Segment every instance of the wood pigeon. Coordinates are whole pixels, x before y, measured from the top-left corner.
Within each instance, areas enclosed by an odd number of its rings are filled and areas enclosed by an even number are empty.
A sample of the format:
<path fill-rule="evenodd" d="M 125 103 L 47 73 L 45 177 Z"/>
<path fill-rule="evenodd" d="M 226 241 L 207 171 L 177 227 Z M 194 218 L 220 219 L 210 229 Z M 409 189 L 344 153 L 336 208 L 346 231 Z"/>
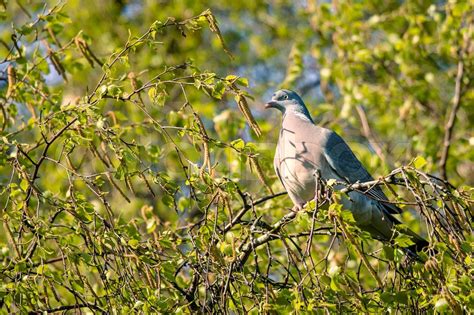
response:
<path fill-rule="evenodd" d="M 343 139 L 334 131 L 315 125 L 306 106 L 298 94 L 293 91 L 282 89 L 273 94 L 272 99 L 264 107 L 277 109 L 283 114 L 282 125 L 274 159 L 274 166 L 276 173 L 294 204 L 296 210 L 302 209 L 304 204 L 314 199 L 316 186 L 315 172 L 319 173 L 322 179 L 327 180 L 334 179 L 338 182 L 344 182 L 348 184 L 371 181 L 373 179 Z M 401 209 L 392 203 L 387 202 L 387 197 L 379 186 L 375 186 L 363 192 L 351 191 L 347 193 L 348 198 L 342 198 L 343 207 L 351 211 L 357 224 L 361 229 L 369 232 L 374 238 L 384 241 L 391 241 L 396 236 L 394 226 L 401 223 L 392 215 L 401 213 Z M 428 242 L 412 231 L 407 230 L 403 232 L 410 236 L 415 244 L 408 249 L 413 252 L 418 251 L 427 246 Z M 337 185 L 335 189 L 343 189 L 345 185 Z"/>

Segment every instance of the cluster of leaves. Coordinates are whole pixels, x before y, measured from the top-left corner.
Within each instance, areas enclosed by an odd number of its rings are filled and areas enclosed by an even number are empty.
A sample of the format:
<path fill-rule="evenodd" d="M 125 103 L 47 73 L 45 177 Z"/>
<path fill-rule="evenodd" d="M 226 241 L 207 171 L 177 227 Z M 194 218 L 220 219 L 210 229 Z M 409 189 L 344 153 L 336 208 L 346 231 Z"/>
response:
<path fill-rule="evenodd" d="M 359 4 L 315 5 L 301 8 L 291 2 L 272 5 L 257 1 L 252 8 L 237 4 L 215 4 L 221 26 L 212 12 L 199 4 L 172 4 L 166 9 L 143 3 L 142 23 L 129 21 L 129 33 L 114 25 L 114 19 L 94 19 L 94 9 L 80 10 L 80 0 L 52 6 L 39 1 L 27 8 L 14 1 L 1 5 L 13 27 L 2 29 L 3 54 L 1 95 L 0 182 L 1 227 L 0 240 L 0 309 L 4 312 L 48 312 L 87 309 L 94 312 L 233 312 L 310 311 L 333 312 L 398 310 L 462 312 L 474 308 L 472 241 L 472 188 L 458 187 L 425 172 L 437 170 L 433 139 L 443 139 L 444 124 L 436 126 L 424 108 L 440 120 L 447 97 L 419 81 L 444 86 L 441 77 L 459 88 L 457 105 L 461 107 L 458 128 L 465 129 L 470 114 L 460 106 L 472 100 L 472 23 L 467 12 L 469 5 L 448 3 L 421 11 L 423 5 L 367 3 L 367 7 Z M 272 145 L 252 141 L 261 135 L 276 137 L 275 127 L 250 112 L 249 80 L 236 74 L 245 62 L 257 68 L 269 58 L 268 65 L 279 60 L 279 49 L 290 56 L 285 84 L 308 89 L 304 70 L 307 57 L 315 58 L 320 69 L 320 95 L 327 103 L 344 104 L 342 109 L 319 106 L 329 116 L 345 117 L 350 124 L 362 124 L 362 134 L 388 166 L 394 163 L 395 149 L 426 156 L 372 183 L 349 186 L 346 190 L 363 190 L 372 185 L 386 185 L 393 193 L 393 199 L 405 208 L 417 210 L 416 214 L 406 211 L 402 217 L 416 233 L 426 229 L 433 251 L 422 253 L 420 261 L 407 262 L 404 250 L 412 242 L 400 233 L 393 246 L 376 242 L 353 225 L 353 217 L 337 202 L 345 193 L 331 191 L 335 182 L 321 183 L 320 198 L 298 213 L 288 211 L 290 204 L 276 179 L 271 168 Z M 379 146 L 371 127 L 391 141 L 401 134 L 408 139 L 415 133 L 426 135 L 399 147 Z M 104 1 L 107 12 L 120 20 L 134 14 L 132 5 Z M 442 167 L 452 171 L 456 162 L 466 160 L 470 154 L 463 142 L 457 155 L 446 160 Z M 394 129 L 386 127 L 398 116 L 400 101 L 405 98 L 418 105 L 401 107 L 408 111 Z M 301 31 L 301 39 L 285 50 L 293 36 L 289 24 Z M 265 24 L 250 37 L 241 24 Z M 370 127 L 363 106 L 381 120 Z M 242 38 L 255 42 L 256 58 L 248 58 L 251 50 Z M 236 22 L 231 10 L 241 13 L 242 21 Z M 400 131 L 414 121 L 417 128 Z M 360 121 L 347 113 L 358 110 Z M 431 72 L 425 70 L 429 61 L 433 63 Z M 275 18 L 286 15 L 286 24 Z M 227 29 L 235 24 L 241 31 Z M 417 223 L 421 217 L 427 228 Z M 433 27 L 431 19 L 442 25 Z"/>

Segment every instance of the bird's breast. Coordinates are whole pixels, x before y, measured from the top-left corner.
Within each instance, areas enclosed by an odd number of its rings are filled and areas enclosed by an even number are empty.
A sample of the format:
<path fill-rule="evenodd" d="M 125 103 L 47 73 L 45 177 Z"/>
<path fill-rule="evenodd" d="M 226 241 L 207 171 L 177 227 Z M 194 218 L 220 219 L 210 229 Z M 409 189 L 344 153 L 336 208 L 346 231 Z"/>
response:
<path fill-rule="evenodd" d="M 277 156 L 279 156 L 278 160 L 281 179 L 284 184 L 286 189 L 300 199 L 306 202 L 314 198 L 315 190 L 315 180 L 314 173 L 320 166 L 317 159 L 315 159 L 312 148 L 310 143 L 299 140 L 295 133 L 288 132 L 286 133 L 282 133 L 282 138 L 279 142 Z"/>

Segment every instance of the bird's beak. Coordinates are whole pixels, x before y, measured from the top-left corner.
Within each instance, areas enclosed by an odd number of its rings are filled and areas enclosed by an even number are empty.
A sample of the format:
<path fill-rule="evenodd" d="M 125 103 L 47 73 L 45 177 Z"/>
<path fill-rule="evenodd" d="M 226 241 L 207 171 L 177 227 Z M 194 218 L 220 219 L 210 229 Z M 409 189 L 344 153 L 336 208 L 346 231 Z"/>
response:
<path fill-rule="evenodd" d="M 266 103 L 265 106 L 266 109 L 272 108 L 276 108 L 278 104 L 278 103 L 274 101 L 270 101 Z"/>

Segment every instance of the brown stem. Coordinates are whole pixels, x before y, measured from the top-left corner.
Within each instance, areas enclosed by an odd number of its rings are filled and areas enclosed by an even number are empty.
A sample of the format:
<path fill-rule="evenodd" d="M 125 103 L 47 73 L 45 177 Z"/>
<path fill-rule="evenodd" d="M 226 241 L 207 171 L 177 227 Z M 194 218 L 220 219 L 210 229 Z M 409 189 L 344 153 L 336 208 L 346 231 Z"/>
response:
<path fill-rule="evenodd" d="M 461 104 L 462 90 L 462 82 L 464 69 L 464 65 L 461 59 L 458 63 L 456 80 L 455 87 L 455 92 L 453 100 L 453 106 L 450 114 L 449 119 L 445 126 L 445 131 L 443 143 L 443 147 L 441 157 L 439 163 L 440 170 L 441 176 L 444 180 L 447 180 L 446 166 L 449 155 L 449 151 L 451 146 L 452 135 L 456 120 L 456 116 Z"/>
<path fill-rule="evenodd" d="M 355 107 L 358 113 L 362 126 L 362 131 L 364 136 L 369 142 L 369 143 L 381 160 L 385 163 L 387 163 L 387 160 L 382 148 L 378 142 L 376 137 L 373 133 L 370 127 L 365 111 L 361 105 Z"/>
<path fill-rule="evenodd" d="M 367 258 L 358 245 L 354 238 L 352 234 L 347 231 L 345 224 L 342 219 L 338 216 L 336 216 L 336 219 L 338 223 L 341 228 L 344 235 L 354 247 L 356 251 L 360 257 L 370 273 L 377 282 L 379 286 L 379 287 L 383 288 L 383 284 L 376 272 L 370 264 Z"/>

